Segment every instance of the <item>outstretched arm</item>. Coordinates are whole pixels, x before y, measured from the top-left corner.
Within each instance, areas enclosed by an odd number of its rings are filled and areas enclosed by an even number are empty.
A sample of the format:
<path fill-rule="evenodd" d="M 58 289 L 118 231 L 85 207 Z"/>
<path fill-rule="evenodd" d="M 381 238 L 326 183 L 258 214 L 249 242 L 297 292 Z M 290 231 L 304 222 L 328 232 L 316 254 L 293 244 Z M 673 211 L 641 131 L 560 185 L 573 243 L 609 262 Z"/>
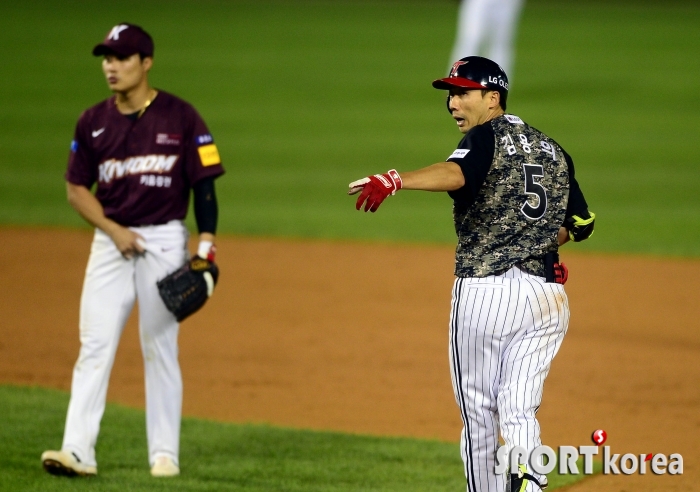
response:
<path fill-rule="evenodd" d="M 441 162 L 418 170 L 405 172 L 401 174 L 404 189 L 430 191 L 440 192 L 457 190 L 465 185 L 465 179 L 460 166 L 453 162 Z"/>
<path fill-rule="evenodd" d="M 356 203 L 356 209 L 360 210 L 365 203 L 364 211 L 375 212 L 386 197 L 394 194 L 400 189 L 405 189 L 429 191 L 452 191 L 464 187 L 465 179 L 460 166 L 452 162 L 441 162 L 418 170 L 405 172 L 401 175 L 395 170 L 391 170 L 385 174 L 379 174 L 360 179 L 349 184 L 349 196 L 362 191 Z"/>

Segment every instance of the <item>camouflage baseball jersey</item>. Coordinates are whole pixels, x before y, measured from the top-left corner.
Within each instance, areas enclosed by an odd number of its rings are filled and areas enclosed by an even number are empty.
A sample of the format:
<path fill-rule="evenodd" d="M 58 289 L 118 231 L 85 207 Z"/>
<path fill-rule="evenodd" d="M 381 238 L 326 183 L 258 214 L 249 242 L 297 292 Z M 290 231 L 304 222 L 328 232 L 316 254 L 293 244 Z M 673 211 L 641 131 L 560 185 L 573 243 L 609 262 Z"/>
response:
<path fill-rule="evenodd" d="M 449 194 L 455 201 L 453 212 L 457 237 L 455 276 L 461 277 L 483 277 L 502 273 L 517 265 L 532 274 L 545 277 L 543 257 L 546 253 L 558 251 L 557 234 L 566 217 L 575 212 L 567 211 L 570 189 L 576 195 L 573 201 L 578 209 L 587 208 L 579 187 L 573 178 L 573 162 L 560 146 L 541 132 L 523 122 L 518 116 L 506 114 L 474 128 L 461 141 L 458 149 L 446 160 L 459 164 L 465 176 L 466 186 Z"/>

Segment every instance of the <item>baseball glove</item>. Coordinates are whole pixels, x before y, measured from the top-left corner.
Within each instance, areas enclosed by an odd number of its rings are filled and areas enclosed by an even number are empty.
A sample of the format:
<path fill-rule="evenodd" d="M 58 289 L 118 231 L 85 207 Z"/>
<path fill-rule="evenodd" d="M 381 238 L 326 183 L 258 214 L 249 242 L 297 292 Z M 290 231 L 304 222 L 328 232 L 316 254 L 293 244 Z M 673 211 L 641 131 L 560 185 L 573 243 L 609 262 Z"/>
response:
<path fill-rule="evenodd" d="M 175 315 L 178 321 L 183 320 L 200 309 L 212 294 L 219 275 L 218 266 L 213 262 L 195 255 L 190 260 L 177 270 L 161 280 L 157 282 L 159 293 L 164 302 L 167 309 Z"/>

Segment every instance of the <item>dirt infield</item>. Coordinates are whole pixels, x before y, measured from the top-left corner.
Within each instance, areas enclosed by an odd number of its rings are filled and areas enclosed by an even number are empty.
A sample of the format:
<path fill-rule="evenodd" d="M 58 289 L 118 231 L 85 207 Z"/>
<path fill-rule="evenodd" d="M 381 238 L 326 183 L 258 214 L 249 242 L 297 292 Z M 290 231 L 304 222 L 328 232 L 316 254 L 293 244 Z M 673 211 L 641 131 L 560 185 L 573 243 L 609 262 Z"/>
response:
<path fill-rule="evenodd" d="M 355 244 L 238 238 L 220 238 L 219 255 L 222 277 L 216 293 L 204 310 L 181 326 L 180 355 L 185 385 L 184 414 L 235 422 L 265 422 L 287 426 L 457 440 L 461 426 L 451 389 L 447 355 L 447 328 L 452 280 L 452 248 Z M 598 476 L 568 490 L 608 492 L 700 490 L 698 452 L 696 448 L 700 430 L 700 261 L 575 255 L 567 245 L 563 255 L 571 273 L 567 286 L 572 314 L 570 330 L 549 376 L 540 413 L 544 442 L 551 446 L 589 444 L 592 430 L 605 428 L 613 453 L 681 453 L 685 459 L 683 476 Z M 19 383 L 69 389 L 72 366 L 78 354 L 78 302 L 92 234 L 80 231 L 0 229 L 3 250 L 0 345 L 0 383 Z M 143 408 L 143 372 L 135 318 L 133 314 L 123 334 L 109 389 L 109 400 Z"/>

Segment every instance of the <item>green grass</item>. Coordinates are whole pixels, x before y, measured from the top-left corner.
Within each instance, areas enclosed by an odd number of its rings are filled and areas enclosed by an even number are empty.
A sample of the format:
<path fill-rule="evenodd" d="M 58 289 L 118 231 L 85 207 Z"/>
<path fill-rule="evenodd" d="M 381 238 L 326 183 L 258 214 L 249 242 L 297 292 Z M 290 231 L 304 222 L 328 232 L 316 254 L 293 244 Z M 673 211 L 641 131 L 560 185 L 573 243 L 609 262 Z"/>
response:
<path fill-rule="evenodd" d="M 108 95 L 98 62 L 89 52 L 113 24 L 126 19 L 144 25 L 156 39 L 156 62 L 151 82 L 192 102 L 201 112 L 215 136 L 229 173 L 218 182 L 221 233 L 453 243 L 449 198 L 444 194 L 401 192 L 372 217 L 355 212 L 352 199 L 344 194 L 348 181 L 393 167 L 404 171 L 445 159 L 461 138 L 444 109 L 443 93 L 432 89 L 429 82 L 446 71 L 455 28 L 457 1 L 187 1 L 116 2 L 40 0 L 3 5 L 0 27 L 4 77 L 0 77 L 0 223 L 82 226 L 82 221 L 65 202 L 62 176 L 74 125 L 80 112 Z M 700 119 L 697 83 L 700 73 L 699 5 L 695 2 L 562 2 L 529 0 L 520 25 L 509 109 L 559 141 L 575 159 L 578 176 L 592 209 L 598 214 L 595 237 L 577 249 L 700 256 L 697 232 L 700 228 L 700 147 L 696 142 Z"/>
<path fill-rule="evenodd" d="M 92 490 L 121 492 L 147 490 L 212 491 L 235 490 L 280 492 L 285 491 L 463 491 L 465 483 L 457 444 L 426 440 L 376 437 L 280 428 L 260 425 L 234 425 L 189 418 L 183 419 L 181 442 L 181 476 L 170 479 L 153 479 L 148 472 L 144 416 L 142 411 L 109 404 L 104 416 L 97 451 L 99 464 L 97 477 L 89 479 L 72 479 L 50 476 L 42 470 L 39 457 L 45 449 L 60 447 L 68 397 L 66 393 L 47 389 L 0 386 L 0 415 L 4 416 L 0 430 L 0 491 L 69 491 Z M 552 489 L 581 477 L 551 475 Z"/>

